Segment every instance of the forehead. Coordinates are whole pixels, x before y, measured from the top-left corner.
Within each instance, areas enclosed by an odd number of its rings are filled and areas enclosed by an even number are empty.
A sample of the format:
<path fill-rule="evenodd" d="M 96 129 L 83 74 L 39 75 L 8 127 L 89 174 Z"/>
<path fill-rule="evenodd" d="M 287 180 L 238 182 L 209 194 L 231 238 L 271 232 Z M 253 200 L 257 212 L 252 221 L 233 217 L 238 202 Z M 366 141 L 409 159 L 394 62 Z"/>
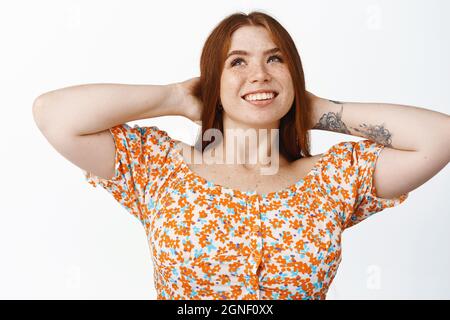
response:
<path fill-rule="evenodd" d="M 239 49 L 248 51 L 264 49 L 271 48 L 275 46 L 275 44 L 271 38 L 270 32 L 263 27 L 259 26 L 245 26 L 238 29 L 232 34 L 231 39 L 230 46 L 230 50 L 239 50 Z"/>

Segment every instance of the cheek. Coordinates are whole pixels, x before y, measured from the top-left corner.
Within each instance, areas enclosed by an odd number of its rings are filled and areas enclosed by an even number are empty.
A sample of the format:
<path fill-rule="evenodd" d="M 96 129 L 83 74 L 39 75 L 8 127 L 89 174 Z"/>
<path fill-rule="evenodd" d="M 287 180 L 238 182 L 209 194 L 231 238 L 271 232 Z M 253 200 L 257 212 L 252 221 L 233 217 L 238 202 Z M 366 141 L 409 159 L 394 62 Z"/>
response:
<path fill-rule="evenodd" d="M 236 78 L 226 77 L 228 78 L 223 78 L 221 81 L 220 88 L 220 92 L 221 96 L 231 98 L 231 99 L 236 98 L 240 98 L 239 94 L 240 94 L 241 87 L 241 83 L 240 79 Z"/>
<path fill-rule="evenodd" d="M 292 81 L 289 77 L 288 79 L 285 80 L 285 95 L 284 95 L 286 100 L 293 100 L 295 95 L 294 88 Z"/>

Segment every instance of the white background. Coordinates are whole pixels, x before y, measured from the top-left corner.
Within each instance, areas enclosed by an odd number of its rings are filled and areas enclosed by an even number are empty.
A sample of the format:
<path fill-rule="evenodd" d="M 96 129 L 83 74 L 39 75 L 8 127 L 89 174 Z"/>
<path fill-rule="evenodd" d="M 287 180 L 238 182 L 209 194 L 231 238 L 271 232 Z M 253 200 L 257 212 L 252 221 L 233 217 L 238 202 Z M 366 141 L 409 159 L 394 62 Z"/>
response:
<path fill-rule="evenodd" d="M 0 246 L 0 299 L 156 299 L 153 272 L 145 234 L 141 224 L 124 209 L 101 187 L 94 188 L 85 181 L 81 171 L 51 147 L 34 123 L 31 109 L 34 98 L 45 91 L 83 83 L 167 84 L 199 75 L 199 60 L 204 41 L 217 23 L 231 13 L 259 9 L 274 16 L 291 34 L 301 55 L 308 90 L 319 96 L 339 101 L 395 103 L 418 106 L 450 114 L 450 46 L 450 1 L 379 1 L 373 0 L 307 1 L 46 1 L 0 1 L 0 69 L 1 123 Z M 449 168 L 446 167 L 432 179 L 414 191 L 402 205 L 381 212 L 345 232 L 343 236 L 343 261 L 328 294 L 328 299 L 373 299 L 450 298 L 450 253 Z M 141 125 L 158 125 L 173 137 L 193 144 L 198 127 L 183 117 L 162 117 L 136 122 Z M 312 154 L 322 153 L 339 141 L 359 141 L 358 137 L 312 130 Z"/>

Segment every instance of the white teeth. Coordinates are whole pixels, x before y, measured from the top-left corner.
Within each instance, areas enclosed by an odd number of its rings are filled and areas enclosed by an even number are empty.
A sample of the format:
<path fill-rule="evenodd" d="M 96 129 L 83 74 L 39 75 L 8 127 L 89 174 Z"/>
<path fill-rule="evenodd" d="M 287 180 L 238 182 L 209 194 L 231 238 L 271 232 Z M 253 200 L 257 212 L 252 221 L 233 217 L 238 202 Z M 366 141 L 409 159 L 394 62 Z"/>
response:
<path fill-rule="evenodd" d="M 272 93 L 263 93 L 251 94 L 244 96 L 245 100 L 253 101 L 258 100 L 262 100 L 271 99 L 275 97 L 275 93 L 271 92 Z"/>

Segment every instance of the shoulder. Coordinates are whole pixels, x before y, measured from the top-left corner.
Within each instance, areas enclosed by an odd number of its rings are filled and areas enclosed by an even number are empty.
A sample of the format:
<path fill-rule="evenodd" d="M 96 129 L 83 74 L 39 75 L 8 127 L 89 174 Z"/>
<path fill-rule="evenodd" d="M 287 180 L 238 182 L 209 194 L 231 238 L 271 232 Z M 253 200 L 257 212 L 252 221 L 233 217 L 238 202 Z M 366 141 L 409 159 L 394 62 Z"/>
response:
<path fill-rule="evenodd" d="M 162 138 L 168 139 L 170 138 L 167 132 L 163 130 L 156 126 L 141 126 L 137 124 L 131 125 L 127 123 L 123 123 L 113 127 L 110 130 L 112 133 L 127 139 L 132 140 L 139 140 L 153 138 L 157 139 Z"/>
<path fill-rule="evenodd" d="M 358 168 L 364 169 L 363 168 L 372 166 L 383 146 L 369 140 L 362 140 L 360 141 L 345 141 L 334 144 L 321 155 L 318 161 L 323 173 L 333 176 L 334 175 L 339 176 L 343 174 L 349 178 L 354 175 L 352 173 L 358 174 L 359 172 Z"/>
<path fill-rule="evenodd" d="M 200 151 L 195 148 L 195 147 L 185 143 L 182 141 L 173 139 L 174 146 L 182 156 L 184 158 L 185 162 L 192 164 L 194 163 L 194 159 L 201 159 L 202 155 Z"/>
<path fill-rule="evenodd" d="M 382 145 L 370 140 L 362 140 L 358 141 L 346 141 L 337 143 L 331 147 L 329 149 L 326 153 L 329 157 L 331 159 L 349 160 L 350 162 L 361 160 L 373 160 L 378 156 L 379 152 L 383 149 L 383 145 Z"/>

